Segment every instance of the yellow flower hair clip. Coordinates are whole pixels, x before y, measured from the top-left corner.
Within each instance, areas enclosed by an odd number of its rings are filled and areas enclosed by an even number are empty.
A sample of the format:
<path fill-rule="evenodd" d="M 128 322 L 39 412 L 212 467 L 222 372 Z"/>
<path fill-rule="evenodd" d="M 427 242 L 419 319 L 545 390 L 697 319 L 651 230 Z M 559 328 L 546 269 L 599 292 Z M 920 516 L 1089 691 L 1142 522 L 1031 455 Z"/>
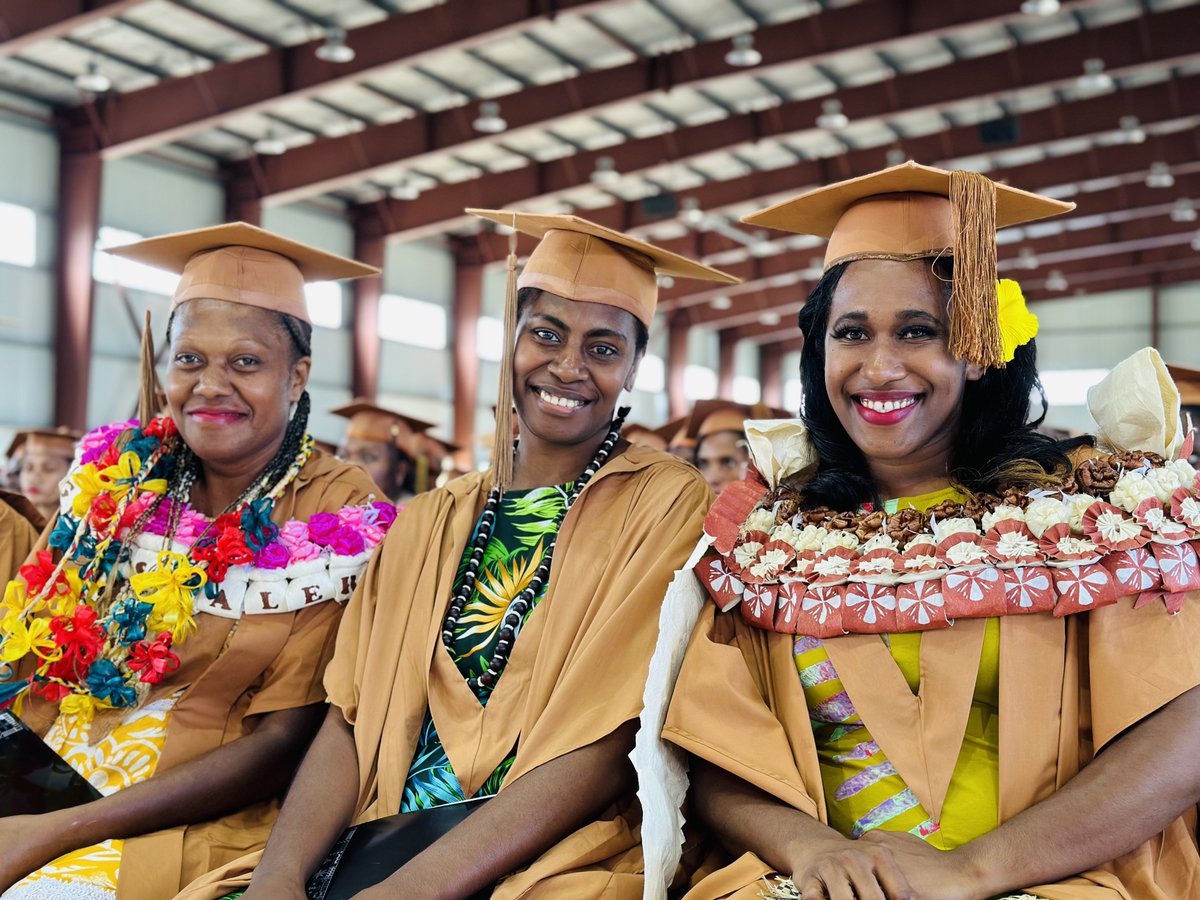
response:
<path fill-rule="evenodd" d="M 1013 279 L 1002 279 L 997 282 L 998 308 L 998 318 L 1001 335 L 1003 358 L 1005 364 L 1013 359 L 1017 348 L 1027 343 L 1037 335 L 1039 326 L 1037 317 L 1029 311 L 1019 284 Z"/>

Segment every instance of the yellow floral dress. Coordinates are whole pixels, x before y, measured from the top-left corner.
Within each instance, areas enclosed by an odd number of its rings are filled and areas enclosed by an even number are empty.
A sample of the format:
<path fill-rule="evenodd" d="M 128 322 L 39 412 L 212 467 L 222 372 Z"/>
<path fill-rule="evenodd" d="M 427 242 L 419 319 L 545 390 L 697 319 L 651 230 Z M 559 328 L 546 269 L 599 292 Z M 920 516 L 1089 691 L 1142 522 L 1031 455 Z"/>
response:
<path fill-rule="evenodd" d="M 127 712 L 118 725 L 92 745 L 91 738 L 93 723 L 75 714 L 60 714 L 46 736 L 44 741 L 105 796 L 148 779 L 154 774 L 163 748 L 169 714 L 179 694 L 172 694 Z M 4 893 L 2 900 L 112 900 L 116 895 L 123 840 L 107 840 L 99 844 L 78 849 L 62 856 L 26 877 Z"/>

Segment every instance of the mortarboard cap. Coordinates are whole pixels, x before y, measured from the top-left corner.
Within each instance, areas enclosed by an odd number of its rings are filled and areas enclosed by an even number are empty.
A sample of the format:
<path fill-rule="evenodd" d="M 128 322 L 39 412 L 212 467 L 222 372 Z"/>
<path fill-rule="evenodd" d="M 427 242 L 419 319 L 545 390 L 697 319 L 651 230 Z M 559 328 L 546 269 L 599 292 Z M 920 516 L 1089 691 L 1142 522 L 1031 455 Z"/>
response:
<path fill-rule="evenodd" d="M 421 443 L 418 437 L 434 425 L 433 424 L 384 407 L 366 398 L 355 398 L 348 404 L 332 409 L 331 413 L 348 419 L 346 437 L 367 441 L 389 444 L 398 447 L 414 459 L 420 453 Z"/>
<path fill-rule="evenodd" d="M 657 430 L 635 423 L 627 423 L 622 430 L 622 435 L 631 442 L 665 452 L 668 447 L 668 439 Z"/>
<path fill-rule="evenodd" d="M 243 222 L 237 222 L 156 237 L 119 247 L 109 248 L 106 252 L 180 274 L 181 278 L 172 299 L 172 310 L 190 299 L 207 298 L 243 304 L 285 313 L 305 322 L 309 322 L 304 287 L 305 282 L 355 278 L 379 273 L 378 269 L 295 241 Z"/>
<path fill-rule="evenodd" d="M 861 259 L 909 260 L 950 255 L 955 259 L 949 345 L 954 356 L 988 367 L 1004 364 L 1004 357 L 997 315 L 995 231 L 999 228 L 1038 220 L 1072 210 L 1075 205 L 1000 184 L 978 173 L 943 170 L 911 162 L 809 191 L 742 218 L 745 223 L 829 238 L 824 265 L 826 271 L 839 263 Z"/>
<path fill-rule="evenodd" d="M 7 451 L 6 456 L 11 458 L 21 447 L 32 448 L 42 448 L 70 459 L 74 456 L 76 443 L 83 437 L 81 433 L 62 425 L 52 429 L 39 428 L 22 430 L 15 433 Z"/>

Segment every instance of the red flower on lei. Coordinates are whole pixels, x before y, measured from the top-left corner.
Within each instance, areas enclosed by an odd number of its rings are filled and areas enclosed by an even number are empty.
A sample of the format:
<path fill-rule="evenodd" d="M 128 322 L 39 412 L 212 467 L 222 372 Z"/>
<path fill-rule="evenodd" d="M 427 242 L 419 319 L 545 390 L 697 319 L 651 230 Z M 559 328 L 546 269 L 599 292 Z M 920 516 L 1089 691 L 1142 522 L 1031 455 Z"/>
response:
<path fill-rule="evenodd" d="M 104 630 L 96 624 L 97 612 L 85 604 L 79 604 L 70 616 L 60 615 L 51 619 L 50 630 L 61 656 L 52 666 L 55 676 L 70 680 L 78 680 L 84 678 L 88 669 L 103 649 L 106 637 Z"/>
<path fill-rule="evenodd" d="M 56 566 L 51 550 L 41 550 L 36 553 L 35 562 L 20 567 L 19 573 L 28 585 L 28 593 L 32 596 L 40 596 L 54 574 Z M 60 571 L 46 594 L 47 597 L 67 596 L 72 592 L 64 572 Z"/>
<path fill-rule="evenodd" d="M 194 561 L 206 563 L 206 574 L 209 581 L 215 584 L 223 582 L 230 566 L 246 564 L 254 561 L 254 555 L 247 545 L 240 526 L 240 517 L 227 513 L 216 518 L 213 528 L 216 537 L 204 540 L 201 544 L 194 546 L 191 554 Z"/>
<path fill-rule="evenodd" d="M 152 641 L 144 640 L 137 642 L 131 649 L 127 663 L 130 670 L 136 672 L 141 671 L 140 681 L 150 684 L 157 684 L 168 674 L 178 668 L 179 662 L 178 656 L 171 651 L 172 637 L 169 632 L 164 632 Z"/>

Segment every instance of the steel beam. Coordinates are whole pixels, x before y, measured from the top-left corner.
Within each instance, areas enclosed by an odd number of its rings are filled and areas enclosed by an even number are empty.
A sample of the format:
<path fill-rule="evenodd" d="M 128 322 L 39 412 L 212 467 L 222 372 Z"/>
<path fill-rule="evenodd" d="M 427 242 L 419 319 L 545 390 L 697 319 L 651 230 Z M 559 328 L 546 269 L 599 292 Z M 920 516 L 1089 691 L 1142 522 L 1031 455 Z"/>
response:
<path fill-rule="evenodd" d="M 1193 31 L 1197 11 L 1189 7 L 1151 15 L 1145 19 L 1146 41 L 1129 41 L 1129 23 L 1103 27 L 934 69 L 902 75 L 888 81 L 840 91 L 838 96 L 851 120 L 878 118 L 897 111 L 896 97 L 902 98 L 904 110 L 934 108 L 960 101 L 1000 97 L 1011 91 L 1033 86 L 1051 87 L 1071 83 L 1078 77 L 1083 59 L 1098 56 L 1107 59 L 1109 72 L 1131 71 L 1147 64 L 1196 59 Z M 439 234 L 467 223 L 462 211 L 467 206 L 506 206 L 554 196 L 582 184 L 600 156 L 610 156 L 620 172 L 635 173 L 665 162 L 683 160 L 741 143 L 813 130 L 822 98 L 786 103 L 765 112 L 745 114 L 656 136 L 502 173 L 490 173 L 462 183 L 441 185 L 423 194 L 418 203 L 392 200 L 383 201 L 392 237 L 421 237 Z M 837 168 L 842 158 L 819 162 L 821 183 L 847 176 Z M 874 169 L 879 167 L 881 151 L 876 149 Z"/>
<path fill-rule="evenodd" d="M 357 54 L 352 63 L 336 64 L 321 61 L 314 55 L 323 38 L 286 48 L 274 48 L 265 54 L 220 65 L 208 71 L 162 82 L 139 91 L 109 95 L 95 105 L 89 104 L 69 111 L 74 127 L 90 129 L 89 115 L 98 115 L 103 123 L 105 155 L 111 157 L 135 154 L 221 124 L 233 116 L 263 110 L 284 101 L 302 98 L 340 84 L 361 81 L 385 69 L 404 63 L 414 64 L 430 53 L 474 47 L 570 9 L 581 13 L 601 5 L 600 0 L 565 0 L 498 3 L 491 0 L 448 0 L 444 3 L 351 30 L 346 38 Z"/>
<path fill-rule="evenodd" d="M 84 430 L 89 425 L 88 408 L 94 287 L 92 265 L 99 225 L 102 173 L 102 160 L 97 152 L 70 152 L 60 148 L 59 175 L 59 205 L 57 226 L 58 256 L 56 263 L 56 315 L 54 345 L 54 424 Z"/>
<path fill-rule="evenodd" d="M 450 348 L 453 366 L 453 428 L 454 440 L 460 447 L 458 465 L 468 471 L 474 469 L 475 429 L 480 366 L 477 350 L 477 322 L 481 315 L 484 265 L 470 261 L 469 254 L 455 253 L 455 260 L 452 339 Z"/>
<path fill-rule="evenodd" d="M 140 4 L 144 0 L 4 0 L 0 5 L 0 59 L 10 57 L 36 43 L 62 37 L 93 21 L 118 16 Z"/>
<path fill-rule="evenodd" d="M 402 159 L 418 166 L 425 155 L 492 143 L 472 130 L 469 115 L 462 108 L 421 115 L 404 121 L 373 127 L 345 137 L 323 139 L 262 162 L 266 177 L 262 190 L 271 203 L 288 202 L 318 193 L 335 191 L 370 178 Z M 823 12 L 820 32 L 804 19 L 757 29 L 754 44 L 765 60 L 754 72 L 766 77 L 776 68 L 801 58 L 811 63 L 850 49 L 867 51 L 913 33 L 943 34 L 961 28 L 1019 18 L 1010 0 L 985 0 L 949 7 L 934 0 L 869 0 Z M 701 86 L 705 81 L 728 76 L 731 70 L 724 57 L 729 45 L 722 39 L 616 67 L 590 72 L 563 81 L 530 87 L 503 102 L 509 135 L 525 129 L 547 129 L 587 109 L 598 115 L 621 103 L 650 99 L 660 92 L 683 86 Z M 236 177 L 245 177 L 241 163 L 231 167 Z"/>
<path fill-rule="evenodd" d="M 378 328 L 380 298 L 382 294 L 382 274 L 356 279 L 353 283 L 351 383 L 353 396 L 374 398 L 378 390 L 381 350 Z M 376 236 L 365 234 L 355 228 L 354 256 L 357 260 L 382 270 L 385 256 L 385 242 Z"/>

